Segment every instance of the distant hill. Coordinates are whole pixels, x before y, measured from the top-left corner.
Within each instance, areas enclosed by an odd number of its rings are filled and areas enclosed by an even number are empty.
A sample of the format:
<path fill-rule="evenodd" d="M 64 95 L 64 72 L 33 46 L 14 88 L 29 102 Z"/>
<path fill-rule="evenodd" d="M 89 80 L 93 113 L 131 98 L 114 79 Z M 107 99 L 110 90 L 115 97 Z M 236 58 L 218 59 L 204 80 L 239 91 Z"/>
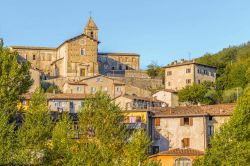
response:
<path fill-rule="evenodd" d="M 218 70 L 217 71 L 217 79 L 216 84 L 217 90 L 224 90 L 233 88 L 237 87 L 241 87 L 244 89 L 250 82 L 250 42 L 246 43 L 239 46 L 234 46 L 226 48 L 225 48 L 217 53 L 213 54 L 206 54 L 201 57 L 196 59 L 196 61 L 201 63 L 215 66 Z"/>

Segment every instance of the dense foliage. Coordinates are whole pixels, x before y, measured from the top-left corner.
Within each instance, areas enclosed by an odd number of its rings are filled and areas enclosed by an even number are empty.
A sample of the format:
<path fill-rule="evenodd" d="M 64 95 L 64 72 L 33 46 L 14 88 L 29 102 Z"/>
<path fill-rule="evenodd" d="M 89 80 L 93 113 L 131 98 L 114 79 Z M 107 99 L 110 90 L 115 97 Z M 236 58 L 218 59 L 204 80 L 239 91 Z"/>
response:
<path fill-rule="evenodd" d="M 148 65 L 146 71 L 149 76 L 153 78 L 159 78 L 163 80 L 164 81 L 165 74 L 163 73 L 165 73 L 164 69 L 155 62 L 150 62 L 152 63 Z"/>
<path fill-rule="evenodd" d="M 244 89 L 250 81 L 250 42 L 246 43 L 248 44 L 243 44 L 243 45 L 226 48 L 219 52 L 215 54 L 207 54 L 195 60 L 201 63 L 211 65 L 217 67 L 217 75 L 216 86 L 217 90 L 225 90 L 240 87 Z"/>
<path fill-rule="evenodd" d="M 192 104 L 196 104 L 200 103 L 207 104 L 215 104 L 218 100 L 218 95 L 216 91 L 215 91 L 212 83 L 206 82 L 204 82 L 200 84 L 194 84 L 190 86 L 188 86 L 184 88 L 178 92 L 179 100 L 181 102 L 188 102 Z"/>
<path fill-rule="evenodd" d="M 8 49 L 3 47 L 0 47 L 0 103 L 1 109 L 6 110 L 4 111 L 13 113 L 17 110 L 16 108 L 19 95 L 26 92 L 32 84 L 32 81 L 29 72 L 29 64 L 25 62 L 21 62 L 18 58 L 18 54 L 16 52 L 12 52 Z"/>
<path fill-rule="evenodd" d="M 179 97 L 181 101 L 185 101 L 193 103 L 204 103 L 208 104 L 221 103 L 227 103 L 234 102 L 242 95 L 244 90 L 250 82 L 250 41 L 248 43 L 237 47 L 237 46 L 226 48 L 219 52 L 215 54 L 206 54 L 201 57 L 196 59 L 197 62 L 210 65 L 217 67 L 217 78 L 214 86 L 209 87 L 206 91 L 204 85 L 193 85 L 189 87 L 185 88 L 179 93 Z"/>
<path fill-rule="evenodd" d="M 206 150 L 205 156 L 196 161 L 195 165 L 204 166 L 208 166 L 213 165 L 217 166 L 226 165 L 249 165 L 250 161 L 250 140 L 249 142 L 250 134 L 250 90 L 248 89 L 245 93 L 245 95 L 238 100 L 237 105 L 233 114 L 228 123 L 224 124 L 220 129 L 220 131 L 216 133 L 212 139 L 211 144 L 212 142 L 212 148 Z"/>

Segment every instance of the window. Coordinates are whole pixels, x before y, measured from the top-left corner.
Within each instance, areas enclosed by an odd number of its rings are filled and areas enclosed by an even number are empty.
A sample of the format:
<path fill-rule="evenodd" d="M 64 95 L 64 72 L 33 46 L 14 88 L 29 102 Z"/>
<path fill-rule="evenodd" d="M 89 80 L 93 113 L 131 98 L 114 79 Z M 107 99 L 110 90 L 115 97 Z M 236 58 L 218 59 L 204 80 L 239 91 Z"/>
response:
<path fill-rule="evenodd" d="M 154 133 L 154 138 L 155 140 L 159 140 L 160 138 L 160 130 L 158 129 L 159 130 L 155 130 Z"/>
<path fill-rule="evenodd" d="M 190 145 L 190 139 L 188 138 L 183 138 L 181 142 L 182 142 L 182 147 L 185 148 L 189 147 Z"/>
<path fill-rule="evenodd" d="M 119 70 L 122 70 L 122 65 L 119 65 Z"/>
<path fill-rule="evenodd" d="M 36 60 L 36 55 L 33 55 L 33 60 Z"/>
<path fill-rule="evenodd" d="M 204 70 L 204 74 L 207 75 L 208 75 L 208 71 L 206 70 Z"/>
<path fill-rule="evenodd" d="M 112 66 L 112 70 L 115 70 L 115 68 L 116 67 Z"/>
<path fill-rule="evenodd" d="M 81 70 L 80 68 L 80 76 L 85 76 L 86 75 L 86 71 L 83 67 Z"/>
<path fill-rule="evenodd" d="M 191 73 L 191 69 L 189 67 L 187 70 L 186 68 L 186 73 Z"/>
<path fill-rule="evenodd" d="M 175 166 L 192 166 L 192 161 L 190 159 L 186 158 L 179 158 L 175 160 L 174 165 Z"/>
<path fill-rule="evenodd" d="M 184 117 L 180 118 L 180 126 L 188 126 L 186 125 L 191 126 L 193 125 L 193 118 L 191 117 Z"/>
<path fill-rule="evenodd" d="M 126 64 L 126 70 L 129 70 L 129 68 Z"/>
<path fill-rule="evenodd" d="M 213 135 L 214 131 L 214 126 L 213 125 L 209 125 L 208 128 L 208 135 L 211 136 Z"/>
<path fill-rule="evenodd" d="M 159 153 L 159 146 L 152 146 L 153 155 L 154 154 Z"/>
<path fill-rule="evenodd" d="M 90 33 L 90 37 L 93 38 L 94 38 L 94 34 L 92 30 Z"/>
<path fill-rule="evenodd" d="M 81 56 L 85 55 L 85 49 L 81 48 L 80 50 L 80 54 Z"/>
<path fill-rule="evenodd" d="M 62 106 L 62 102 L 60 101 L 55 101 L 54 105 L 56 106 L 54 107 L 61 107 Z"/>
<path fill-rule="evenodd" d="M 211 116 L 208 117 L 209 121 L 213 121 L 213 117 Z"/>
<path fill-rule="evenodd" d="M 96 92 L 96 88 L 95 87 L 91 87 L 91 93 L 92 93 Z"/>
<path fill-rule="evenodd" d="M 116 87 L 116 92 L 121 92 L 121 90 L 122 92 L 121 87 Z"/>
<path fill-rule="evenodd" d="M 168 76 L 172 75 L 172 71 L 167 71 L 167 76 Z"/>
<path fill-rule="evenodd" d="M 97 79 L 96 77 L 96 82 L 102 82 L 102 78 L 98 77 Z"/>
<path fill-rule="evenodd" d="M 81 87 L 78 86 L 77 88 L 77 92 L 80 92 L 81 91 Z"/>
<path fill-rule="evenodd" d="M 160 126 L 160 118 L 155 118 L 154 120 L 155 126 Z"/>
<path fill-rule="evenodd" d="M 191 84 L 191 79 L 186 79 L 186 84 Z"/>
<path fill-rule="evenodd" d="M 202 81 L 198 80 L 198 84 L 202 83 L 200 82 Z"/>
<path fill-rule="evenodd" d="M 169 80 L 168 82 L 168 86 L 171 86 L 171 82 Z"/>
<path fill-rule="evenodd" d="M 104 87 L 104 91 L 106 91 L 107 93 L 108 89 L 107 87 L 106 87 Z"/>

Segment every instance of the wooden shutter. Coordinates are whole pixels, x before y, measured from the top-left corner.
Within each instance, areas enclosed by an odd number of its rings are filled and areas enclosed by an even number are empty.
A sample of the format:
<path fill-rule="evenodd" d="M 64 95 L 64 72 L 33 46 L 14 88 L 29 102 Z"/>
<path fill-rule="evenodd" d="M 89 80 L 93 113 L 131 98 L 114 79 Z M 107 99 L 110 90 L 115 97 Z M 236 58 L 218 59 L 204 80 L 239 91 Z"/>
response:
<path fill-rule="evenodd" d="M 193 124 L 193 117 L 189 117 L 189 125 L 192 126 Z"/>
<path fill-rule="evenodd" d="M 184 118 L 182 116 L 180 119 L 180 126 L 184 126 Z"/>
<path fill-rule="evenodd" d="M 155 126 L 160 126 L 160 118 L 155 118 Z"/>
<path fill-rule="evenodd" d="M 183 141 L 183 146 L 185 147 L 189 147 L 190 145 L 190 139 L 188 138 L 184 138 Z"/>

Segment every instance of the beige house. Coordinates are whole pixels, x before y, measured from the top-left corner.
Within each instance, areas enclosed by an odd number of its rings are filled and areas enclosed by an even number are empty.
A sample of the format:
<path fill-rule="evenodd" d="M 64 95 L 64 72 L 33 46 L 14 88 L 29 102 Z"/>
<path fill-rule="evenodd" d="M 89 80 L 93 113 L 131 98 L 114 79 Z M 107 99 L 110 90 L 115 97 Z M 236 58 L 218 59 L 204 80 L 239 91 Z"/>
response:
<path fill-rule="evenodd" d="M 164 67 L 165 69 L 165 89 L 179 90 L 189 85 L 193 85 L 191 84 L 196 83 L 198 84 L 204 82 L 204 81 L 215 82 L 216 78 L 216 68 L 212 66 L 201 64 L 194 61 L 186 61 L 182 60 L 183 61 L 179 62 L 176 61 Z"/>
<path fill-rule="evenodd" d="M 98 28 L 92 18 L 90 17 L 85 28 L 84 27 L 83 33 L 79 35 L 65 41 L 62 44 L 55 48 L 47 47 L 41 47 L 19 46 L 10 46 L 11 49 L 18 52 L 21 58 L 30 62 L 33 68 L 36 68 L 42 71 L 43 74 L 48 78 L 57 78 L 61 77 L 68 78 L 82 78 L 95 76 L 101 74 L 105 74 L 117 72 L 120 73 L 124 73 L 125 70 L 139 70 L 139 55 L 132 53 L 98 53 L 98 44 L 100 43 L 98 40 Z"/>
<path fill-rule="evenodd" d="M 154 108 L 162 108 L 163 102 L 156 100 L 152 98 L 143 97 L 127 95 L 123 95 L 115 98 L 114 101 L 122 110 L 152 110 Z"/>
<path fill-rule="evenodd" d="M 70 94 L 68 93 L 60 94 L 46 93 L 45 96 L 47 100 L 48 106 L 51 111 L 59 112 L 63 112 L 76 113 L 84 106 L 84 100 L 85 100 L 90 97 L 83 94 Z M 32 93 L 27 93 L 22 96 L 23 98 L 21 102 L 22 102 L 23 106 L 27 107 L 30 99 L 31 99 L 32 95 Z"/>
<path fill-rule="evenodd" d="M 201 151 L 203 151 L 209 146 L 211 137 L 219 128 L 223 123 L 227 122 L 231 115 L 236 104 L 217 104 L 219 105 L 195 106 L 177 107 L 173 108 L 167 107 L 165 110 L 156 112 L 153 116 L 152 135 L 154 142 L 152 148 L 152 154 L 178 148 L 189 148 Z"/>
<path fill-rule="evenodd" d="M 179 106 L 178 97 L 178 95 L 176 91 L 175 90 L 167 89 L 163 89 L 165 90 L 161 90 L 152 95 L 152 97 L 167 104 L 168 107 L 172 107 Z"/>
<path fill-rule="evenodd" d="M 88 95 L 89 94 L 94 94 L 98 91 L 102 91 L 107 93 L 112 98 L 125 94 L 125 85 L 124 83 L 117 80 L 112 79 L 103 75 L 97 75 L 97 76 L 85 78 L 78 81 L 72 82 L 69 81 L 64 84 L 63 88 L 63 92 L 66 93 L 79 93 Z"/>

